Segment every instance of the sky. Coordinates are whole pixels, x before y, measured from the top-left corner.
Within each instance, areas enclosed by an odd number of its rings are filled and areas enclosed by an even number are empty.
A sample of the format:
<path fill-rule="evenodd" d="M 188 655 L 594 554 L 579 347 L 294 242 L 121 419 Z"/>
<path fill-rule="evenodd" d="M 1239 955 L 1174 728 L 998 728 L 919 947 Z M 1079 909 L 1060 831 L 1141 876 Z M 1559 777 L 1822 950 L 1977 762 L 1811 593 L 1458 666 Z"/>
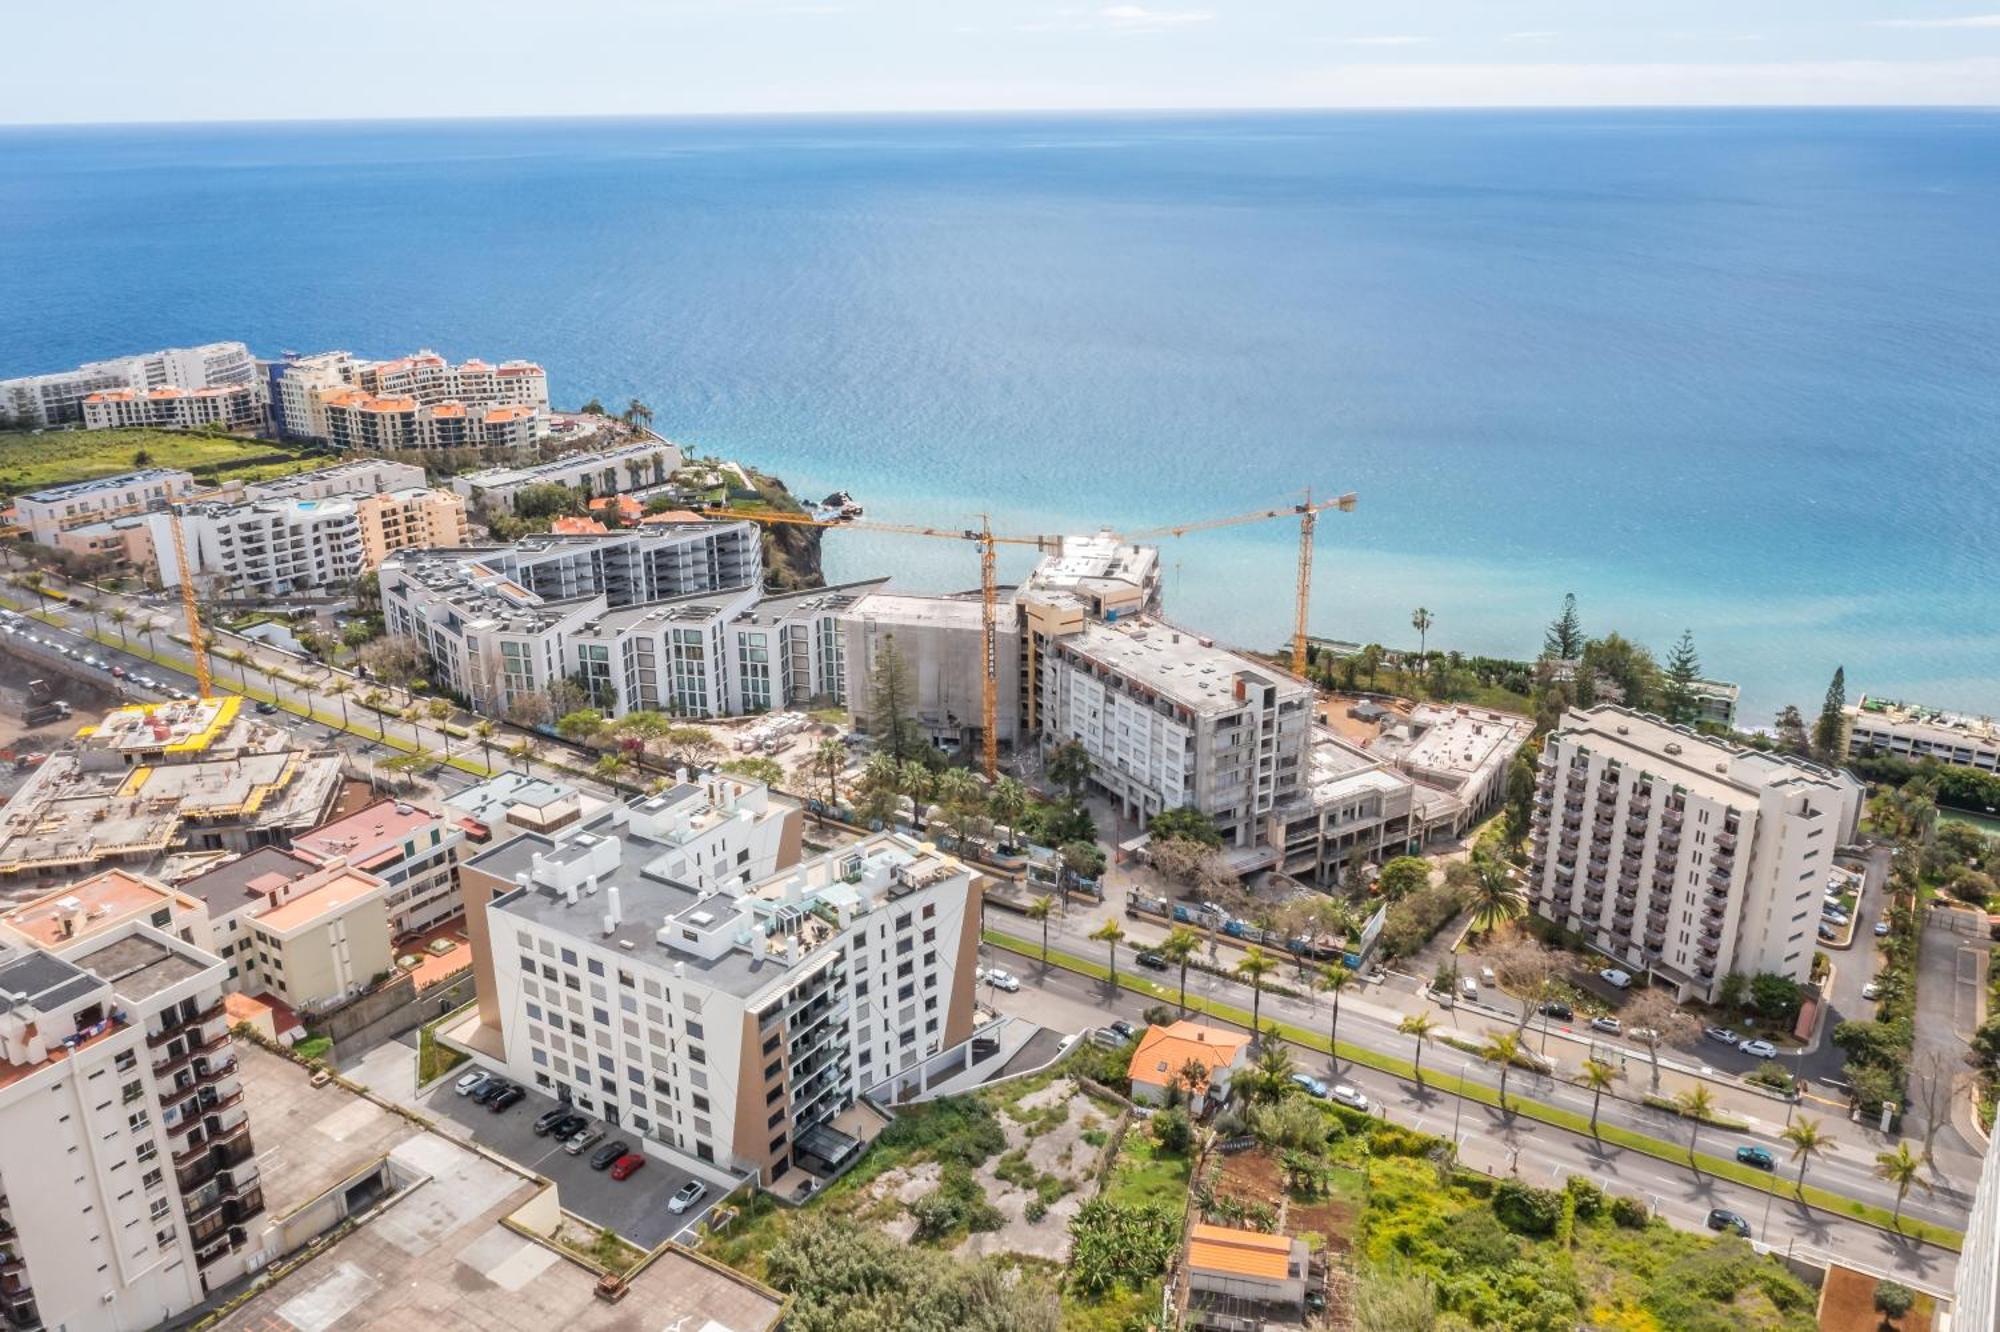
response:
<path fill-rule="evenodd" d="M 561 0 L 345 0 L 338 5 L 206 0 L 194 10 L 116 0 L 101 4 L 23 3 L 9 16 L 7 77 L 0 81 L 0 124 L 525 116 L 1348 107 L 1646 105 L 1987 105 L 2000 103 L 2000 0 L 1196 0 Z"/>

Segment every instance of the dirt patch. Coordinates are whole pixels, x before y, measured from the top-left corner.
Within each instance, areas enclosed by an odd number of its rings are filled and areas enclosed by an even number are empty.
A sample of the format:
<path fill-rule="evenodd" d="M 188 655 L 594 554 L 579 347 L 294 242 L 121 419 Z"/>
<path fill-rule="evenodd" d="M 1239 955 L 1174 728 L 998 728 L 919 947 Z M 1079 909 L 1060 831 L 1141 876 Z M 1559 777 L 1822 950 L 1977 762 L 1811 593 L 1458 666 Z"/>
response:
<path fill-rule="evenodd" d="M 1320 722 L 1337 733 L 1343 739 L 1355 745 L 1365 745 L 1380 735 L 1381 723 L 1364 721 L 1348 716 L 1348 709 L 1363 701 L 1356 696 L 1334 694 L 1320 701 L 1318 708 Z M 1413 707 L 1406 701 L 1377 698 L 1372 701 L 1384 706 L 1399 719 L 1407 719 Z"/>
<path fill-rule="evenodd" d="M 1875 1311 L 1873 1302 L 1877 1278 L 1836 1265 L 1829 1269 L 1823 1289 L 1819 1322 L 1820 1332 L 1873 1332 L 1882 1325 L 1882 1316 Z M 1933 1324 L 1934 1302 L 1920 1295 L 1918 1302 L 1907 1315 L 1892 1325 L 1906 1332 L 1929 1332 Z"/>
<path fill-rule="evenodd" d="M 1282 1176 L 1276 1161 L 1261 1148 L 1224 1157 L 1215 1189 L 1217 1197 L 1227 1196 L 1246 1203 L 1261 1203 L 1275 1210 L 1286 1202 Z"/>
<path fill-rule="evenodd" d="M 1024 1096 L 1000 1116 L 1008 1147 L 974 1172 L 988 1201 L 1007 1218 L 998 1230 L 969 1235 L 956 1252 L 969 1257 L 1011 1253 L 1065 1262 L 1069 1251 L 1069 1222 L 1086 1198 L 1102 1153 L 1084 1137 L 1087 1132 L 1108 1129 L 1112 1119 L 1069 1079 L 1061 1078 Z M 1049 1176 L 1069 1186 L 1059 1197 L 1044 1201 L 1045 1213 L 1036 1221 L 1027 1220 L 1028 1206 L 1042 1197 L 1036 1190 L 999 1177 L 1002 1160 L 1015 1151 L 1022 1152 L 1038 1183 Z"/>

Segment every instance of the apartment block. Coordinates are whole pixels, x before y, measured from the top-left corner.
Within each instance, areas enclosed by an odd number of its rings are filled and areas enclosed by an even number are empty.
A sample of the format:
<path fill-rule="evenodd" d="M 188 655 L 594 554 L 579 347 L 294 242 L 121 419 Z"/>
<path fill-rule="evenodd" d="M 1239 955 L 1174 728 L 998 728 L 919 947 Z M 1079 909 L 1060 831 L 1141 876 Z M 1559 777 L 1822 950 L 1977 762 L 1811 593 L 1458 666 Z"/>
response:
<path fill-rule="evenodd" d="M 244 498 L 255 500 L 308 500 L 405 491 L 426 486 L 426 474 L 423 468 L 412 464 L 377 458 L 364 457 L 325 467 L 250 484 L 243 489 Z"/>
<path fill-rule="evenodd" d="M 407 396 L 377 396 L 358 389 L 345 389 L 322 395 L 319 408 L 325 422 L 327 444 L 347 452 L 426 451 L 469 448 L 511 450 L 530 448 L 547 432 L 547 415 L 528 405 L 469 406 L 458 402 L 428 404 Z"/>
<path fill-rule="evenodd" d="M 89 363 L 71 370 L 0 380 L 0 426 L 23 429 L 79 424 L 85 420 L 85 402 L 92 394 L 122 391 L 144 393 L 163 388 L 190 391 L 257 383 L 257 362 L 242 342 L 219 342 L 194 347 L 169 349 Z"/>
<path fill-rule="evenodd" d="M 177 883 L 171 891 L 200 905 L 213 950 L 226 965 L 225 990 L 273 997 L 305 1014 L 345 1000 L 394 966 L 394 928 L 385 902 L 391 889 L 385 880 L 337 860 L 323 864 L 277 847 L 264 847 L 227 859 Z"/>
<path fill-rule="evenodd" d="M 57 549 L 68 551 L 81 557 L 98 560 L 114 571 L 134 571 L 150 578 L 156 574 L 157 557 L 152 538 L 152 527 L 142 515 L 132 515 L 65 529 L 56 533 L 51 544 Z"/>
<path fill-rule="evenodd" d="M 669 811 L 640 800 L 557 842 L 524 835 L 467 863 L 468 915 L 484 915 L 493 987 L 481 971 L 482 1018 L 498 1024 L 486 1037 L 513 1075 L 633 1133 L 649 1154 L 711 1164 L 773 1184 L 799 1168 L 822 1174 L 849 1159 L 862 1145 L 831 1123 L 869 1085 L 971 1035 L 979 907 L 971 871 L 955 860 L 900 834 L 881 834 L 764 877 L 734 875 L 703 890 L 685 873 L 693 868 L 660 823 Z"/>
<path fill-rule="evenodd" d="M 180 521 L 190 573 L 201 593 L 221 597 L 281 596 L 350 581 L 366 570 L 355 502 L 343 499 L 294 499 L 245 502 L 199 501 L 181 506 Z M 149 515 L 157 581 L 164 589 L 180 586 L 181 566 L 175 553 L 170 512 Z"/>
<path fill-rule="evenodd" d="M 455 365 L 428 349 L 390 361 L 372 361 L 341 351 L 288 357 L 269 368 L 273 413 L 280 431 L 289 437 L 316 439 L 350 451 L 522 448 L 535 444 L 549 431 L 547 378 L 541 367 L 525 360 L 494 364 L 475 359 Z"/>
<path fill-rule="evenodd" d="M 394 934 L 399 937 L 423 931 L 459 913 L 457 870 L 467 832 L 456 815 L 438 813 L 409 802 L 384 800 L 293 839 L 292 854 L 324 866 L 347 865 L 380 878 L 389 886 L 383 901 Z"/>
<path fill-rule="evenodd" d="M 842 616 L 843 656 L 856 686 L 846 700 L 857 728 L 868 729 L 871 701 L 867 687 L 890 643 L 904 663 L 911 690 L 911 714 L 933 745 L 949 753 L 971 753 L 982 745 L 984 657 L 983 610 L 977 591 L 953 596 L 917 596 L 877 590 L 863 597 Z M 1019 689 L 1021 638 L 1011 627 L 1018 618 L 1011 589 L 998 613 L 1006 631 L 995 630 L 996 677 L 1002 684 L 996 703 L 996 730 L 999 743 L 1013 747 L 1023 740 Z"/>
<path fill-rule="evenodd" d="M 2000 724 L 1989 717 L 1954 712 L 1864 695 L 1857 703 L 1844 708 L 1843 755 L 1877 754 L 1914 761 L 1932 761 L 1990 772 L 2000 771 Z"/>
<path fill-rule="evenodd" d="M 408 396 L 427 406 L 456 402 L 470 407 L 519 406 L 546 412 L 550 404 L 546 376 L 541 366 L 521 359 L 494 364 L 476 358 L 454 365 L 435 352 L 427 349 L 394 360 L 357 363 L 352 381 L 367 392 L 381 396 Z"/>
<path fill-rule="evenodd" d="M 558 485 L 587 497 L 616 495 L 664 484 L 683 464 L 682 450 L 663 440 L 652 440 L 596 453 L 573 452 L 533 466 L 492 468 L 455 476 L 450 484 L 468 501 L 493 513 L 512 514 L 514 497 L 528 485 Z"/>
<path fill-rule="evenodd" d="M 1450 825 L 1441 830 L 1445 836 L 1460 836 L 1504 804 L 1508 777 L 1514 758 L 1533 735 L 1533 721 L 1527 717 L 1470 706 L 1417 704 L 1406 717 L 1393 717 L 1367 746 L 1370 754 L 1384 759 L 1421 786 L 1451 796 Z"/>
<path fill-rule="evenodd" d="M 468 842 L 504 840 L 523 831 L 555 837 L 565 829 L 578 826 L 587 813 L 592 815 L 604 806 L 601 800 L 585 797 L 577 787 L 511 770 L 443 798 L 446 807 L 483 828 L 487 838 L 481 840 L 476 829 L 468 829 Z"/>
<path fill-rule="evenodd" d="M 351 497 L 361 548 L 361 566 L 364 571 L 375 569 L 394 551 L 413 548 L 439 549 L 465 546 L 469 539 L 465 500 L 449 490 L 417 487 Z"/>
<path fill-rule="evenodd" d="M 47 488 L 19 496 L 15 502 L 21 525 L 27 528 L 34 541 L 46 545 L 55 545 L 57 535 L 65 529 L 143 513 L 198 490 L 192 475 L 186 471 L 164 468 L 150 468 L 123 474 Z"/>
<path fill-rule="evenodd" d="M 167 387 L 148 389 L 109 389 L 91 393 L 83 401 L 83 424 L 89 429 L 142 427 L 191 430 L 214 426 L 233 431 L 262 431 L 269 425 L 267 387 L 261 379 L 242 383 L 194 389 Z"/>
<path fill-rule="evenodd" d="M 1775 973 L 1803 981 L 1809 974 L 1824 883 L 1837 847 L 1853 839 L 1865 791 L 1851 775 L 1792 758 L 1743 749 L 1644 714 L 1609 705 L 1571 711 L 1546 740 L 1540 761 L 1528 886 L 1534 912 L 1580 935 L 1627 970 L 1672 985 L 1679 997 L 1714 1001 L 1727 974 Z"/>
<path fill-rule="evenodd" d="M 189 1310 L 250 1269 L 263 1201 L 253 1142 L 222 1001 L 222 965 L 212 955 L 139 921 L 130 921 L 55 950 L 0 943 L 0 1210 L 6 1271 L 0 1299 L 12 1327 L 111 1332 L 151 1326 Z"/>
<path fill-rule="evenodd" d="M 1345 881 L 1351 867 L 1384 863 L 1390 858 L 1420 850 L 1425 840 L 1425 818 L 1417 784 L 1383 759 L 1323 728 L 1313 729 L 1304 776 L 1295 799 L 1275 807 L 1265 820 L 1263 842 L 1273 853 L 1273 867 L 1295 879 L 1324 886 Z"/>

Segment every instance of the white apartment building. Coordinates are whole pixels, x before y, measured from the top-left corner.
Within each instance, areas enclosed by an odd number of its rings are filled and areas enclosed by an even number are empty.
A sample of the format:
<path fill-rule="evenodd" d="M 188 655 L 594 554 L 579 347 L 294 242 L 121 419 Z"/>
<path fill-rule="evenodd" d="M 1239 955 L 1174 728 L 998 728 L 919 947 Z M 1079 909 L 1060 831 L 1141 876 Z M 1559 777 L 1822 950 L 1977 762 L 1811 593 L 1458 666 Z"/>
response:
<path fill-rule="evenodd" d="M 1519 715 L 1462 705 L 1418 703 L 1406 719 L 1393 716 L 1366 748 L 1371 755 L 1384 759 L 1421 786 L 1450 797 L 1450 825 L 1436 830 L 1448 836 L 1463 835 L 1482 819 L 1498 810 L 1505 799 L 1508 778 L 1514 758 L 1533 735 L 1533 720 Z"/>
<path fill-rule="evenodd" d="M 1673 985 L 1679 997 L 1713 1001 L 1726 975 L 1772 973 L 1803 981 L 1809 974 L 1824 885 L 1836 847 L 1852 840 L 1865 793 L 1853 776 L 1796 759 L 1739 748 L 1615 705 L 1571 711 L 1547 738 L 1541 757 L 1528 886 L 1534 912 L 1574 932 L 1636 976 L 1648 974 Z"/>
<path fill-rule="evenodd" d="M 274 499 L 299 500 L 402 491 L 426 486 L 426 474 L 423 468 L 412 464 L 377 458 L 360 458 L 335 465 L 253 483 L 244 488 L 244 497 L 255 500 Z"/>
<path fill-rule="evenodd" d="M 1843 755 L 1880 754 L 1912 761 L 1932 760 L 1945 764 L 1973 768 L 1990 773 L 2000 771 L 2000 724 L 1989 717 L 1947 711 L 1864 695 L 1857 703 L 1844 708 Z"/>
<path fill-rule="evenodd" d="M 544 463 L 521 467 L 496 467 L 452 477 L 451 485 L 471 503 L 495 513 L 512 514 L 514 495 L 529 485 L 557 485 L 591 498 L 625 493 L 663 484 L 683 465 L 682 451 L 675 445 L 662 440 L 653 440 L 595 453 L 568 453 Z"/>
<path fill-rule="evenodd" d="M 435 812 L 410 802 L 384 800 L 292 839 L 291 854 L 322 866 L 344 864 L 384 880 L 389 886 L 383 901 L 395 938 L 415 934 L 451 918 L 460 911 L 457 874 L 466 832 L 456 815 Z"/>
<path fill-rule="evenodd" d="M 867 1087 L 971 1035 L 979 909 L 972 874 L 964 865 L 909 837 L 884 833 L 766 876 L 726 859 L 723 880 L 698 887 L 690 849 L 672 823 L 673 802 L 658 797 L 617 808 L 560 842 L 524 835 L 467 863 L 468 919 L 483 917 L 491 968 L 478 972 L 482 1039 L 513 1075 L 636 1135 L 648 1154 L 752 1176 L 768 1187 L 798 1167 L 821 1174 L 850 1158 L 861 1146 L 829 1123 Z"/>
<path fill-rule="evenodd" d="M 1424 826 L 1417 784 L 1382 758 L 1350 743 L 1328 729 L 1313 729 L 1304 776 L 1294 800 L 1277 806 L 1265 820 L 1264 841 L 1273 853 L 1273 867 L 1295 879 L 1324 886 L 1343 881 L 1350 865 L 1384 863 L 1388 859 L 1422 849 Z"/>
<path fill-rule="evenodd" d="M 1301 790 L 1310 739 L 1313 690 L 1305 683 L 1166 622 L 1141 616 L 1112 623 L 1086 621 L 1075 631 L 1051 640 L 1041 665 L 1039 711 L 1044 745 L 1079 741 L 1091 759 L 1093 781 L 1120 803 L 1126 817 L 1142 822 L 1163 811 L 1188 805 L 1211 817 L 1229 847 L 1252 847 L 1273 810 L 1293 802 Z"/>
<path fill-rule="evenodd" d="M 233 431 L 260 431 L 269 423 L 265 382 L 255 380 L 245 383 L 194 389 L 163 387 L 151 389 L 109 389 L 90 394 L 83 402 L 83 424 L 89 429 L 143 427 L 188 430 L 217 426 Z"/>
<path fill-rule="evenodd" d="M 194 493 L 198 488 L 191 473 L 171 468 L 147 468 L 138 471 L 46 488 L 20 496 L 15 502 L 21 525 L 27 528 L 36 543 L 54 545 L 57 534 L 67 529 L 149 511 L 175 499 Z"/>
<path fill-rule="evenodd" d="M 84 401 L 95 393 L 128 390 L 140 393 L 162 388 L 196 390 L 252 383 L 258 379 L 257 362 L 242 342 L 219 342 L 194 347 L 177 348 L 89 363 L 72 370 L 0 380 L 0 426 L 36 429 L 84 422 Z"/>
<path fill-rule="evenodd" d="M 131 921 L 54 951 L 0 944 L 0 1261 L 6 1268 L 0 1299 L 11 1327 L 111 1332 L 154 1326 L 192 1308 L 248 1270 L 264 1201 L 222 996 L 223 966 L 211 955 L 143 922 Z"/>
<path fill-rule="evenodd" d="M 410 397 L 428 407 L 450 402 L 472 407 L 525 406 L 546 414 L 549 404 L 546 374 L 540 365 L 524 360 L 510 360 L 496 365 L 476 358 L 454 365 L 434 351 L 426 349 L 388 361 L 354 363 L 353 382 L 366 392 L 383 397 Z"/>
<path fill-rule="evenodd" d="M 204 593 L 227 597 L 281 596 L 348 581 L 365 571 L 364 549 L 354 500 L 336 498 L 249 501 L 244 503 L 201 501 L 182 506 L 181 523 L 190 574 Z M 168 512 L 149 515 L 159 583 L 164 588 L 179 587 L 181 579 Z"/>

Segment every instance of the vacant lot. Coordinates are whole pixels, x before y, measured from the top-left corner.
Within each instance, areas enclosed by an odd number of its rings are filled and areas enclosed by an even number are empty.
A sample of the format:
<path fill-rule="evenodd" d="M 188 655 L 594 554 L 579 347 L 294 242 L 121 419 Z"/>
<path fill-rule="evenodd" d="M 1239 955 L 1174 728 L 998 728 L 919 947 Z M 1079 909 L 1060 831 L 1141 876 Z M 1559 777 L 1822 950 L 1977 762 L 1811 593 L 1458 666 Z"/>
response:
<path fill-rule="evenodd" d="M 40 434 L 0 433 L 0 492 L 10 497 L 44 487 L 122 473 L 145 465 L 187 469 L 207 480 L 259 480 L 333 462 L 331 457 L 304 453 L 296 446 L 255 439 L 140 429 L 96 431 L 53 431 Z"/>

